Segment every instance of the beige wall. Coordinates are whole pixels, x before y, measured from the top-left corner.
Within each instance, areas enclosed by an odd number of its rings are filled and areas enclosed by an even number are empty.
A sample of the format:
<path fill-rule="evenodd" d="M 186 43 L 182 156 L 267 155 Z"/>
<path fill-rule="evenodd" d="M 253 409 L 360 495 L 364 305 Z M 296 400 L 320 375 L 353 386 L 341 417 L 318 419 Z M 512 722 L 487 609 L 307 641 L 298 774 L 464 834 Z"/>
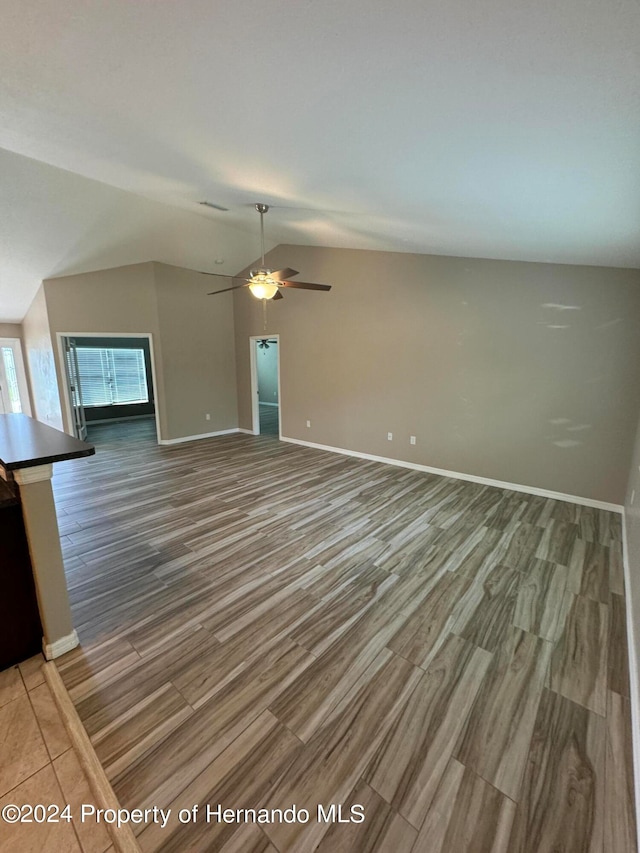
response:
<path fill-rule="evenodd" d="M 58 429 L 63 429 L 63 424 L 55 362 L 52 344 L 44 287 L 41 285 L 23 321 L 23 345 L 26 357 L 25 367 L 28 375 L 32 400 L 33 416 L 40 421 Z"/>
<path fill-rule="evenodd" d="M 151 334 L 152 340 L 156 393 L 161 439 L 168 440 L 237 427 L 237 416 L 233 329 L 233 303 L 229 296 L 216 303 L 206 295 L 210 287 L 210 279 L 192 271 L 157 263 L 149 262 L 89 273 L 50 279 L 43 284 L 46 297 L 45 314 L 48 318 L 49 348 L 55 360 L 60 388 L 64 382 L 57 335 L 62 334 Z M 205 413 L 210 413 L 211 421 L 205 421 Z"/>
<path fill-rule="evenodd" d="M 51 279 L 44 282 L 51 338 L 54 350 L 58 380 L 62 390 L 64 381 L 63 370 L 58 344 L 57 334 L 109 333 L 151 334 L 153 346 L 157 381 L 157 403 L 161 429 L 164 434 L 167 422 L 165 401 L 162 384 L 162 359 L 156 301 L 153 264 L 149 262 L 93 272 Z M 71 432 L 71 424 L 67 422 L 67 409 L 63 406 L 63 416 L 66 430 Z"/>
<path fill-rule="evenodd" d="M 17 338 L 22 339 L 22 328 L 21 324 L 7 323 L 0 323 L 0 338 Z"/>
<path fill-rule="evenodd" d="M 230 293 L 214 298 L 207 295 L 212 288 L 212 279 L 190 270 L 162 264 L 154 264 L 160 338 L 162 347 L 164 392 L 167 403 L 167 427 L 165 437 L 169 439 L 233 429 L 238 425 L 233 316 L 233 301 Z"/>
<path fill-rule="evenodd" d="M 273 269 L 289 265 L 300 271 L 299 279 L 333 284 L 331 293 L 285 291 L 285 299 L 268 305 L 268 334 L 280 334 L 282 432 L 284 436 L 618 504 L 623 501 L 640 398 L 637 368 L 640 358 L 640 275 L 639 271 L 289 246 L 276 247 L 266 258 Z M 251 429 L 248 335 L 263 334 L 261 305 L 243 290 L 234 295 L 235 305 L 240 427 Z M 418 437 L 414 448 L 409 443 L 409 435 Z"/>

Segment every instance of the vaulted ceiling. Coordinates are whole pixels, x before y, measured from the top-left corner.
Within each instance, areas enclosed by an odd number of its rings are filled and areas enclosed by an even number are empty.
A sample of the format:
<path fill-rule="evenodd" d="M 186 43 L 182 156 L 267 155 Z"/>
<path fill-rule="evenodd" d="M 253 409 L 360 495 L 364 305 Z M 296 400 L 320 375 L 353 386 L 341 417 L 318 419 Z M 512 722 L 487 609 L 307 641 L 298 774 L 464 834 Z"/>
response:
<path fill-rule="evenodd" d="M 213 266 L 216 256 L 232 272 L 257 255 L 257 218 L 251 204 L 262 200 L 275 206 L 265 223 L 271 241 L 373 249 L 616 266 L 640 266 L 640 3 L 636 0 L 540 0 L 446 0 L 349 0 L 277 0 L 218 2 L 207 0 L 4 0 L 0 68 L 0 147 L 24 156 L 17 174 L 10 157 L 0 160 L 5 175 L 0 182 L 0 315 L 18 314 L 25 307 L 3 308 L 11 294 L 26 293 L 38 277 L 90 267 L 111 251 L 127 262 L 153 250 L 164 261 Z M 102 199 L 109 190 L 42 167 L 32 159 L 157 202 L 146 224 L 130 212 L 131 230 L 124 229 L 120 213 L 138 203 Z M 116 233 L 97 251 L 74 251 L 84 234 L 112 216 L 131 248 L 125 252 Z M 182 237 L 166 239 L 175 216 L 180 234 L 202 228 L 212 236 L 191 253 Z M 199 206 L 206 199 L 230 210 L 221 212 Z M 10 190 L 1 189 L 10 168 Z"/>

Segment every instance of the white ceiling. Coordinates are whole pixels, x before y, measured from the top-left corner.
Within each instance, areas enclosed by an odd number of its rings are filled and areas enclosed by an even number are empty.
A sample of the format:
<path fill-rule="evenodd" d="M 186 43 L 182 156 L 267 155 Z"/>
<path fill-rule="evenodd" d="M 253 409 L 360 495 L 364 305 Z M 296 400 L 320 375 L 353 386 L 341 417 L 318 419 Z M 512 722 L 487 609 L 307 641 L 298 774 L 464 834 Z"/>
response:
<path fill-rule="evenodd" d="M 250 204 L 262 200 L 277 206 L 265 221 L 270 241 L 599 265 L 640 266 L 640 3 L 636 0 L 478 0 L 400 0 L 296 0 L 217 0 L 3 0 L 0 64 L 0 147 L 184 210 L 208 221 L 213 235 L 222 222 L 244 229 L 249 262 L 256 254 L 257 217 Z M 61 194 L 53 220 L 40 226 L 54 241 L 61 217 L 72 232 L 86 217 Z M 12 220 L 24 201 L 18 190 L 10 213 L 0 209 L 0 221 L 10 253 Z M 196 204 L 205 198 L 230 208 L 228 213 L 208 212 Z"/>

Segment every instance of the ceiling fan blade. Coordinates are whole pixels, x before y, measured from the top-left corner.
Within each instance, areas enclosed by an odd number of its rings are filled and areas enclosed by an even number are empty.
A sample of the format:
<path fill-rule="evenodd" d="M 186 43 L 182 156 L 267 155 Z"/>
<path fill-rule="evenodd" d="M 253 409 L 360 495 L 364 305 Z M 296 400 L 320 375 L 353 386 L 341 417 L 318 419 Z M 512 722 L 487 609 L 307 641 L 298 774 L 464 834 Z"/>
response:
<path fill-rule="evenodd" d="M 287 281 L 282 281 L 280 286 L 287 287 L 296 288 L 310 290 L 325 291 L 329 291 L 331 288 L 331 286 L 322 284 L 314 283 L 303 282 Z"/>
<path fill-rule="evenodd" d="M 278 292 L 273 296 L 273 300 L 283 299 L 284 298 L 281 292 L 278 289 Z"/>
<path fill-rule="evenodd" d="M 241 285 L 237 285 L 232 287 L 223 289 L 221 290 L 208 293 L 207 295 L 214 295 L 231 291 L 242 288 L 247 287 L 249 283 L 248 282 Z"/>
<path fill-rule="evenodd" d="M 245 280 L 249 280 L 245 277 L 241 276 L 233 276 L 229 274 L 217 274 L 209 272 L 203 271 L 197 271 L 201 274 L 217 277 L 222 277 L 230 279 Z"/>
<path fill-rule="evenodd" d="M 293 277 L 299 274 L 298 272 L 290 268 L 286 268 L 284 269 L 272 272 L 268 275 L 272 278 L 277 281 L 282 281 Z"/>

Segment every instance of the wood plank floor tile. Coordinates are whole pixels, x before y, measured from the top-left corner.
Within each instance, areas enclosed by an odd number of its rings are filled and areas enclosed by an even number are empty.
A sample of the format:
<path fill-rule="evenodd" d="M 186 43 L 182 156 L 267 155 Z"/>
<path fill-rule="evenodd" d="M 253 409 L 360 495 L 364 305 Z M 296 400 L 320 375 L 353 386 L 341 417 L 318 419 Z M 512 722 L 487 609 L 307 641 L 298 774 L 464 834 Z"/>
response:
<path fill-rule="evenodd" d="M 273 846 L 260 827 L 252 824 L 245 824 L 232 835 L 230 839 L 219 848 L 221 853 L 278 853 L 277 849 Z"/>
<path fill-rule="evenodd" d="M 94 678 L 91 689 L 82 693 L 82 697 L 75 703 L 87 732 L 92 736 L 128 711 L 181 673 L 188 672 L 191 666 L 206 661 L 217 654 L 221 644 L 209 633 L 200 627 L 184 634 L 177 643 L 172 640 L 165 646 L 161 645 L 155 653 L 144 658 L 137 658 L 118 677 L 111 672 L 101 682 Z"/>
<path fill-rule="evenodd" d="M 145 753 L 183 723 L 194 713 L 193 709 L 173 684 L 167 683 L 146 697 L 119 717 L 111 721 L 108 725 L 94 733 L 92 740 L 98 758 L 109 776 L 114 777 L 127 768 L 138 757 Z"/>
<path fill-rule="evenodd" d="M 455 549 L 451 555 L 445 566 L 449 571 L 455 571 L 473 580 L 481 573 L 482 569 L 498 561 L 494 554 L 496 548 L 500 545 L 503 535 L 501 531 L 487 528 L 480 528 L 471 533 L 462 546 Z"/>
<path fill-rule="evenodd" d="M 603 806 L 604 816 L 604 852 L 609 853 L 629 853 L 636 850 L 636 841 L 637 837 L 634 793 L 634 782 L 631 763 L 627 760 L 633 750 L 631 731 L 631 712 L 629 699 L 610 691 L 608 697 L 607 729 L 606 744 L 605 799 Z"/>
<path fill-rule="evenodd" d="M 418 831 L 406 821 L 368 785 L 361 780 L 356 786 L 344 804 L 342 814 L 343 819 L 359 820 L 359 815 L 364 814 L 364 821 L 349 823 L 333 823 L 314 853 L 351 853 L 356 850 L 360 853 L 384 853 L 389 850 L 398 853 L 411 853 Z"/>
<path fill-rule="evenodd" d="M 223 751 L 210 763 L 206 764 L 187 786 L 181 790 L 175 798 L 167 801 L 167 807 L 171 808 L 173 819 L 164 829 L 157 824 L 144 828 L 138 839 L 142 852 L 160 850 L 164 853 L 181 853 L 187 849 L 192 853 L 224 849 L 227 845 L 233 850 L 233 839 L 238 831 L 242 832 L 242 820 L 230 824 L 214 819 L 206 823 L 206 805 L 214 809 L 219 805 L 224 809 L 256 809 L 266 807 L 269 792 L 289 770 L 302 749 L 302 744 L 267 712 L 263 712 Z M 197 804 L 202 818 L 194 824 L 180 824 L 176 817 L 180 809 L 192 807 Z"/>
<path fill-rule="evenodd" d="M 553 690 L 603 716 L 606 715 L 607 669 L 608 647 L 608 606 L 578 594 L 574 599 L 566 617 L 565 628 L 555 645 L 551 662 L 550 679 L 549 684 Z"/>
<path fill-rule="evenodd" d="M 578 535 L 579 529 L 577 525 L 553 519 L 545 527 L 544 532 L 537 549 L 536 554 L 538 558 L 563 565 L 568 566 L 575 541 Z"/>
<path fill-rule="evenodd" d="M 512 853 L 554 853 L 560 850 L 570 853 L 604 853 L 603 838 L 605 720 L 581 706 L 553 692 L 544 690 L 528 757 L 522 794 L 518 806 L 508 849 Z"/>
<path fill-rule="evenodd" d="M 553 837 L 564 851 L 603 838 L 608 813 L 610 844 L 628 842 L 630 827 L 617 826 L 626 803 L 630 757 L 624 743 L 625 697 L 606 700 L 607 687 L 627 692 L 620 516 L 615 513 L 288 444 L 272 436 L 232 435 L 167 447 L 156 445 L 153 421 L 91 427 L 97 455 L 58 466 L 53 477 L 75 622 L 83 645 L 58 661 L 86 730 L 106 762 L 120 800 L 127 808 L 220 798 L 227 805 L 261 806 L 278 800 L 335 801 L 345 806 L 360 796 L 371 805 L 366 823 L 264 828 L 254 825 L 172 827 L 168 835 L 149 828 L 141 834 L 144 850 L 197 850 L 258 853 L 343 849 L 424 853 L 437 843 L 446 853 L 553 850 Z M 581 768 L 574 800 L 569 782 L 545 814 L 547 791 L 555 791 L 559 766 Z M 607 736 L 618 773 L 611 776 L 610 805 L 599 794 Z M 546 670 L 555 717 L 547 707 L 536 714 Z M 583 808 L 583 782 L 592 773 L 595 809 Z M 519 814 L 506 847 L 513 807 L 506 797 L 517 791 Z M 547 743 L 544 726 L 557 733 L 558 749 Z"/>
<path fill-rule="evenodd" d="M 516 810 L 516 804 L 478 776 L 455 760 L 451 758 L 416 843 L 415 852 L 422 850 L 432 853 L 510 853 L 509 839 Z"/>
<path fill-rule="evenodd" d="M 517 627 L 551 642 L 557 640 L 564 626 L 566 615 L 572 599 L 566 592 L 568 576 L 566 567 L 538 559 L 532 559 L 527 572 L 520 584 L 513 623 Z"/>
<path fill-rule="evenodd" d="M 403 710 L 397 725 L 388 734 L 366 771 L 363 778 L 413 826 L 419 828 L 426 814 L 486 673 L 491 659 L 491 655 L 458 637 L 450 636 L 424 675 Z"/>
<path fill-rule="evenodd" d="M 625 587 L 623 562 L 622 543 L 618 540 L 611 540 L 609 546 L 610 555 L 609 578 L 610 592 L 623 596 L 625 595 Z"/>
<path fill-rule="evenodd" d="M 503 536 L 503 550 L 500 557 L 501 564 L 528 573 L 530 565 L 534 562 L 535 554 L 543 535 L 544 529 L 531 523 L 523 521 L 518 521 L 515 526 L 506 531 Z"/>
<path fill-rule="evenodd" d="M 368 613 L 345 632 L 318 658 L 309 666 L 304 675 L 290 686 L 271 707 L 274 714 L 303 740 L 307 741 L 321 722 L 331 713 L 370 665 L 398 629 L 412 614 L 426 597 L 432 585 L 431 579 L 418 576 L 397 582 L 386 591 L 375 610 Z"/>
<path fill-rule="evenodd" d="M 521 576 L 516 570 L 496 564 L 484 574 L 482 581 L 475 580 L 461 597 L 459 603 L 454 607 L 455 617 L 452 626 L 453 632 L 490 652 L 494 652 L 510 632 L 513 621 Z"/>
<path fill-rule="evenodd" d="M 398 714 L 422 676 L 422 671 L 392 653 L 387 651 L 381 653 L 384 659 L 370 680 L 364 681 L 360 689 L 342 709 L 321 727 L 294 761 L 269 798 L 269 807 L 283 808 L 292 803 L 297 803 L 317 813 L 317 805 L 344 802 L 387 733 L 393 727 Z M 315 822 L 303 825 L 274 824 L 266 826 L 264 830 L 277 848 L 302 852 L 314 848 L 328 829 L 327 825 Z"/>
<path fill-rule="evenodd" d="M 609 689 L 626 697 L 630 696 L 628 657 L 627 624 L 625 603 L 623 597 L 613 593 L 610 597 L 609 616 L 608 654 L 607 682 Z"/>
<path fill-rule="evenodd" d="M 447 629 L 454 620 L 453 614 L 455 605 L 468 589 L 471 584 L 470 579 L 447 572 L 438 579 L 421 605 L 388 642 L 389 648 L 415 665 L 426 668 L 446 639 L 448 633 Z"/>
<path fill-rule="evenodd" d="M 576 539 L 569 563 L 569 588 L 576 594 L 581 594 L 606 604 L 608 600 L 610 589 L 610 548 L 599 543 Z"/>
<path fill-rule="evenodd" d="M 170 802 L 171 793 L 186 786 L 271 704 L 277 695 L 301 674 L 313 658 L 305 651 L 291 644 L 276 649 L 256 666 L 244 670 L 184 721 L 181 726 L 132 763 L 112 780 L 115 792 L 125 802 L 136 802 L 150 805 Z"/>
<path fill-rule="evenodd" d="M 489 782 L 513 800 L 518 800 L 530 741 L 551 655 L 551 645 L 533 635 L 512 627 L 510 636 L 496 652 L 483 685 L 479 693 L 455 754 L 456 759 Z"/>

